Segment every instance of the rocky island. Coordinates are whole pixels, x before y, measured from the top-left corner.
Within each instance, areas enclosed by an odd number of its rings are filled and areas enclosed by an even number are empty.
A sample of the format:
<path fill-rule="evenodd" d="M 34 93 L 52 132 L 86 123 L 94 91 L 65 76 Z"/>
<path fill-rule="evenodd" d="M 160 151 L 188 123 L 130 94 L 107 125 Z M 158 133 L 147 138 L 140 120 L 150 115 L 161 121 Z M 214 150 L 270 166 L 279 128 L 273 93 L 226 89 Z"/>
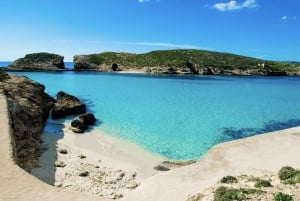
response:
<path fill-rule="evenodd" d="M 242 75 L 265 76 L 277 76 L 300 75 L 300 65 L 296 63 L 280 62 L 270 61 L 226 53 L 198 50 L 178 49 L 180 50 L 166 50 L 154 51 L 143 54 L 122 53 L 114 52 L 106 52 L 98 54 L 82 55 L 75 55 L 73 60 L 74 64 L 74 70 L 83 71 L 100 71 L 104 72 L 125 71 L 137 71 L 146 73 L 161 74 L 184 74 L 217 75 Z"/>
<path fill-rule="evenodd" d="M 8 66 L 7 70 L 14 71 L 60 71 L 65 69 L 64 61 L 64 57 L 60 55 L 56 54 L 48 53 L 31 53 L 33 54 L 28 54 L 23 58 L 18 59 Z"/>

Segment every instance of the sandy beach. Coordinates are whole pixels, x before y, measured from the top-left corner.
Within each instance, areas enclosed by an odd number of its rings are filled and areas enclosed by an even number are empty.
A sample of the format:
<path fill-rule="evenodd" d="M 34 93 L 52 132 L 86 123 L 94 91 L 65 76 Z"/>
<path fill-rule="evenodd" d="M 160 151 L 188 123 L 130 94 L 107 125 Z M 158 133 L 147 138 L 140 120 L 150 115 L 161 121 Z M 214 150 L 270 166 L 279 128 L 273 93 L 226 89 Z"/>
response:
<path fill-rule="evenodd" d="M 33 170 L 32 174 L 45 181 L 45 183 L 24 171 L 16 165 L 13 160 L 12 141 L 10 137 L 10 131 L 5 98 L 0 96 L 1 125 L 2 131 L 0 137 L 0 153 L 2 170 L 0 174 L 0 200 L 108 200 L 112 199 L 150 201 L 185 201 L 194 196 L 201 194 L 204 200 L 211 200 L 211 190 L 223 176 L 230 175 L 236 176 L 243 175 L 253 175 L 258 176 L 273 175 L 283 166 L 289 165 L 300 169 L 300 158 L 296 156 L 300 149 L 300 127 L 293 128 L 216 145 L 200 160 L 193 164 L 165 172 L 158 172 L 152 168 L 164 159 L 147 152 L 133 144 L 119 140 L 95 130 L 83 135 L 73 134 L 65 127 L 63 135 L 44 133 L 42 137 L 43 141 L 42 147 L 45 151 L 40 158 L 40 167 Z"/>
<path fill-rule="evenodd" d="M 153 167 L 161 163 L 165 159 L 145 151 L 134 144 L 112 137 L 100 130 L 93 130 L 84 134 L 75 134 L 66 127 L 63 134 L 45 133 L 41 136 L 44 142 L 42 145 L 45 150 L 39 160 L 40 167 L 33 169 L 31 173 L 42 180 L 49 184 L 60 188 L 83 192 L 91 195 L 104 197 L 114 199 L 123 197 L 125 194 L 139 186 L 142 181 L 158 173 Z M 79 176 L 83 172 L 88 172 L 88 176 Z M 60 167 L 55 167 L 55 163 L 61 163 Z"/>

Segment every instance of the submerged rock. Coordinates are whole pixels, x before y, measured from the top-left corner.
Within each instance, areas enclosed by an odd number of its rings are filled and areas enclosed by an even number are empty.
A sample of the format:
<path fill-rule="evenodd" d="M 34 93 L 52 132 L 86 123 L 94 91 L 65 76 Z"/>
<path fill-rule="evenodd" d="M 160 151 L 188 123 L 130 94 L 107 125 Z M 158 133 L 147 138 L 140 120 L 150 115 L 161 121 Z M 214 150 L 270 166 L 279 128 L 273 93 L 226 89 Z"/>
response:
<path fill-rule="evenodd" d="M 51 112 L 51 115 L 53 119 L 56 119 L 65 117 L 69 115 L 75 115 L 82 114 L 86 112 L 86 106 L 83 102 L 82 104 L 79 99 L 74 96 L 73 96 L 62 91 L 59 91 L 57 95 L 57 101 L 54 106 Z"/>
<path fill-rule="evenodd" d="M 56 54 L 46 53 L 35 53 L 31 54 L 28 54 L 23 58 L 18 59 L 8 66 L 8 70 L 12 70 L 31 71 L 46 71 L 61 70 L 65 69 L 64 62 L 64 57 L 60 55 Z"/>

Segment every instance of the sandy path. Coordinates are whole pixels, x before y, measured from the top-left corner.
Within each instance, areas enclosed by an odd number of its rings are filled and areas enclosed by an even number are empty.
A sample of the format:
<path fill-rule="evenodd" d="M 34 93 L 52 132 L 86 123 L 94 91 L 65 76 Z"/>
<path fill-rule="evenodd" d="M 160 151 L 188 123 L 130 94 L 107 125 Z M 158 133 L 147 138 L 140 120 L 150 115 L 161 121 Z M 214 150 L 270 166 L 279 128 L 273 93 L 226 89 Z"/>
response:
<path fill-rule="evenodd" d="M 80 194 L 80 193 L 69 192 L 65 190 L 64 191 L 50 186 L 42 182 L 26 172 L 22 169 L 17 166 L 13 161 L 12 156 L 12 150 L 9 124 L 7 106 L 6 99 L 0 94 L 0 126 L 1 130 L 0 135 L 0 165 L 1 169 L 0 174 L 0 200 L 3 201 L 45 201 L 87 201 L 87 200 L 94 201 L 103 201 L 107 199 L 101 199 Z"/>

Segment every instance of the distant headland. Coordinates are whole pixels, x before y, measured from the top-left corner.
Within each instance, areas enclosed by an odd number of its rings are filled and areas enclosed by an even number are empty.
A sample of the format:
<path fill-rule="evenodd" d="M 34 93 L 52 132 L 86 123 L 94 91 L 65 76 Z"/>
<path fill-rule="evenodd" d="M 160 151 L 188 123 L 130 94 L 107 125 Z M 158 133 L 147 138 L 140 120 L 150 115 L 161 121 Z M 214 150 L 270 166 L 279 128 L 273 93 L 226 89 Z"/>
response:
<path fill-rule="evenodd" d="M 74 71 L 88 71 L 111 72 L 135 72 L 157 74 L 170 74 L 211 75 L 235 75 L 258 76 L 300 76 L 300 64 L 297 62 L 282 62 L 265 60 L 249 57 L 227 53 L 199 50 L 179 49 L 177 50 L 164 50 L 154 51 L 142 54 L 125 53 L 115 52 L 105 52 L 97 54 L 83 55 L 75 55 L 73 60 L 74 66 Z M 64 57 L 60 55 L 48 53 L 35 53 L 28 54 L 23 58 L 18 59 L 8 66 L 5 70 L 12 71 L 60 71 L 71 70 L 65 68 L 63 61 Z"/>

